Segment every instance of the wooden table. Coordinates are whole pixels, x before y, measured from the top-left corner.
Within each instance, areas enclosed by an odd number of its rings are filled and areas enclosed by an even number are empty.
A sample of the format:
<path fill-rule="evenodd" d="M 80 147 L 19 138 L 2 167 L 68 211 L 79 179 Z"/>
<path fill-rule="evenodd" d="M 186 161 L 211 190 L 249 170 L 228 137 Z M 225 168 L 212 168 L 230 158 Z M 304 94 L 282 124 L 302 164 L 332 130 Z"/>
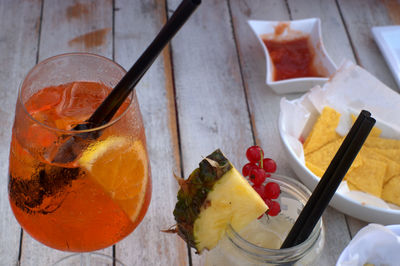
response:
<path fill-rule="evenodd" d="M 255 143 L 262 146 L 268 156 L 277 159 L 279 174 L 293 176 L 279 138 L 277 123 L 280 97 L 264 84 L 265 62 L 263 51 L 247 23 L 247 19 L 274 20 L 283 20 L 319 17 L 322 22 L 322 32 L 327 51 L 338 66 L 345 57 L 357 63 L 375 75 L 392 89 L 397 86 L 371 35 L 371 26 L 400 24 L 400 0 L 390 0 L 285 0 L 204 0 L 201 6 L 155 62 L 137 87 L 137 91 L 145 124 L 152 169 L 153 193 L 151 205 L 143 222 L 131 235 L 113 247 L 99 252 L 113 255 L 128 265 L 187 265 L 189 257 L 185 243 L 176 236 L 159 232 L 174 224 L 173 211 L 178 187 L 172 173 L 187 177 L 197 165 L 201 158 L 217 148 L 221 148 L 234 164 L 240 167 L 245 163 L 245 149 Z M 47 57 L 66 52 L 81 51 L 96 53 L 112 59 L 128 69 L 154 37 L 178 4 L 180 0 L 114 0 L 89 1 L 37 0 L 7 0 L 0 3 L 0 123 L 1 188 L 0 193 L 0 265 L 48 265 L 67 254 L 46 247 L 32 239 L 28 234 L 22 231 L 10 210 L 7 195 L 7 176 L 9 145 L 18 86 L 30 68 Z M 354 235 L 365 223 L 329 208 L 324 215 L 326 230 L 326 247 L 323 255 L 324 265 L 334 265 L 340 253 Z M 193 254 L 193 265 L 202 265 L 204 258 Z M 290 99 L 300 95 L 284 95 Z"/>

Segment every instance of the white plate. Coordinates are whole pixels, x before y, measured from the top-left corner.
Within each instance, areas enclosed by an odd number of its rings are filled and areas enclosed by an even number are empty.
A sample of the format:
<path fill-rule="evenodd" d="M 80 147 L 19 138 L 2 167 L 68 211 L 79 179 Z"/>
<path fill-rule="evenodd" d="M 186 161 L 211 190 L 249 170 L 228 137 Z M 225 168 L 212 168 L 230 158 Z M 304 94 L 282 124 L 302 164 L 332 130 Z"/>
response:
<path fill-rule="evenodd" d="M 287 21 L 271 21 L 249 20 L 248 23 L 255 34 L 264 51 L 266 60 L 266 84 L 274 90 L 277 94 L 301 92 L 307 91 L 314 86 L 324 84 L 328 79 L 336 70 L 336 66 L 330 58 L 325 49 L 322 40 L 321 34 L 320 19 L 316 18 Z M 283 25 L 286 24 L 286 28 L 280 36 L 285 37 L 291 34 L 299 34 L 299 32 L 309 35 L 315 52 L 314 63 L 326 72 L 325 77 L 303 78 L 294 78 L 277 81 L 273 81 L 273 65 L 268 51 L 261 37 L 263 35 L 270 34 L 274 34 L 275 30 L 278 25 Z"/>
<path fill-rule="evenodd" d="M 306 128 L 310 128 L 309 120 L 317 117 L 318 113 L 314 103 L 317 99 L 323 105 L 327 105 L 339 111 L 342 115 L 341 119 L 348 117 L 350 128 L 351 122 L 348 111 L 354 110 L 357 115 L 360 108 L 366 107 L 377 120 L 377 126 L 382 129 L 382 137 L 399 138 L 400 126 L 398 118 L 400 111 L 400 95 L 387 87 L 363 69 L 347 61 L 323 88 L 314 88 L 300 98 L 289 101 L 284 98 L 281 101 L 281 110 L 279 118 L 279 133 L 290 165 L 298 177 L 310 190 L 314 190 L 320 178 L 315 175 L 305 166 L 302 145 L 299 140 Z M 365 198 L 361 201 L 352 198 L 344 191 L 337 191 L 329 205 L 346 214 L 368 222 L 383 224 L 398 224 L 400 220 L 400 211 L 398 207 L 389 205 L 375 197 L 374 206 L 366 204 L 370 199 Z"/>
<path fill-rule="evenodd" d="M 374 38 L 390 69 L 394 77 L 400 91 L 400 26 L 384 26 L 382 27 L 373 27 L 372 31 Z"/>

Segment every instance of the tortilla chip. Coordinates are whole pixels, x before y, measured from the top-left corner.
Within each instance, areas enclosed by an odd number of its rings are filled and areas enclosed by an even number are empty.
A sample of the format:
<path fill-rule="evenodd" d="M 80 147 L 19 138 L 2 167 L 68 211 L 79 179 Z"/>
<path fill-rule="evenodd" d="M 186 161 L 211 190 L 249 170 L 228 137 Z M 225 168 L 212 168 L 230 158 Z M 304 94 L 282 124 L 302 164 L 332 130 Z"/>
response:
<path fill-rule="evenodd" d="M 380 154 L 390 159 L 399 163 L 400 163 L 400 149 L 385 149 L 373 148 L 369 148 L 375 152 Z"/>
<path fill-rule="evenodd" d="M 367 158 L 363 158 L 364 163 L 362 167 L 356 168 L 348 172 L 346 176 L 348 184 L 352 184 L 358 188 L 362 191 L 373 195 L 381 198 L 383 183 L 384 179 L 386 170 L 386 163 Z"/>
<path fill-rule="evenodd" d="M 342 143 L 343 139 L 342 138 L 336 140 L 309 154 L 306 154 L 305 157 L 306 164 L 311 164 L 325 172 Z M 349 171 L 362 165 L 363 161 L 362 156 L 358 155 L 354 161 L 353 162 L 349 170 Z M 309 169 L 312 171 L 314 170 Z"/>
<path fill-rule="evenodd" d="M 363 147 L 360 152 L 360 153 L 363 157 L 380 161 L 386 163 L 387 166 L 385 175 L 384 180 L 384 184 L 395 175 L 400 175 L 400 164 L 381 154 L 373 151 L 373 149 L 367 147 Z"/>
<path fill-rule="evenodd" d="M 371 130 L 371 131 L 368 136 L 368 138 L 373 137 L 379 137 L 381 135 L 382 131 L 382 129 L 375 127 L 374 126 Z M 353 125 L 356 120 L 357 118 L 355 115 L 351 114 L 351 120 L 353 120 Z"/>
<path fill-rule="evenodd" d="M 373 127 L 369 134 L 367 139 L 371 137 L 379 137 L 382 131 L 382 130 L 376 127 Z M 356 122 L 357 117 L 353 114 L 351 114 L 351 118 L 354 124 L 355 120 Z"/>
<path fill-rule="evenodd" d="M 400 140 L 394 139 L 390 139 L 375 137 L 370 137 L 366 140 L 365 145 L 365 146 L 370 147 L 384 149 L 400 149 Z"/>
<path fill-rule="evenodd" d="M 347 182 L 347 184 L 350 190 L 355 190 L 360 191 L 362 190 L 355 185 L 351 183 Z"/>
<path fill-rule="evenodd" d="M 336 112 L 333 108 L 327 106 L 323 109 L 321 114 L 314 125 L 312 130 L 305 141 L 303 146 L 304 148 L 304 153 L 308 154 L 337 139 L 340 138 L 339 134 L 335 131 L 339 123 L 340 117 L 340 113 Z"/>
<path fill-rule="evenodd" d="M 324 171 L 315 165 L 307 161 L 306 162 L 306 167 L 317 176 L 321 178 L 323 176 L 324 172 Z"/>
<path fill-rule="evenodd" d="M 390 179 L 384 186 L 382 192 L 382 199 L 386 201 L 397 205 L 400 206 L 400 175 L 399 175 Z"/>

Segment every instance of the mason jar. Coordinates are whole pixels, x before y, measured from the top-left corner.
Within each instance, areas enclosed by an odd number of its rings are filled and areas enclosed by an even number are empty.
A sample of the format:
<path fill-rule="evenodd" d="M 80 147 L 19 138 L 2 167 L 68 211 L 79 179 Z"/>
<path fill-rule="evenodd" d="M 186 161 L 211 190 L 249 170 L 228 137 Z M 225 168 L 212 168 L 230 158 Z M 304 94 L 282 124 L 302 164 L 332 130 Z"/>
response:
<path fill-rule="evenodd" d="M 252 265 L 319 265 L 318 261 L 324 246 L 324 231 L 322 217 L 318 222 L 309 237 L 302 243 L 291 248 L 279 249 L 284 240 L 311 194 L 311 192 L 303 185 L 292 178 L 273 174 L 267 178 L 266 182 L 275 182 L 280 185 L 281 193 L 278 199 L 281 207 L 281 211 L 278 215 L 273 217 L 266 215 L 255 221 L 239 232 L 237 232 L 229 225 L 225 235 L 214 249 L 206 253 L 206 261 L 205 265 L 212 266 L 220 266 L 227 265 L 231 266 L 238 265 L 243 266 Z"/>

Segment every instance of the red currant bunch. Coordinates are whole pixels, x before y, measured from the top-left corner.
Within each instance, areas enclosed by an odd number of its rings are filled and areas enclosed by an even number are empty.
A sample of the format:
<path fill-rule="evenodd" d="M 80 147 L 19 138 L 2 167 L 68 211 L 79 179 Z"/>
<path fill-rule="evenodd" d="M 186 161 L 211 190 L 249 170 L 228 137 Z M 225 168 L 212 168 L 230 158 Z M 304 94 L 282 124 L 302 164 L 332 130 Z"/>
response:
<path fill-rule="evenodd" d="M 278 198 L 281 192 L 280 187 L 277 183 L 273 182 L 267 182 L 264 186 L 264 183 L 270 175 L 270 173 L 274 173 L 277 167 L 275 161 L 270 158 L 264 158 L 264 153 L 262 149 L 258 146 L 252 146 L 246 150 L 246 156 L 249 162 L 243 166 L 242 171 L 243 176 L 248 177 L 254 189 L 261 197 L 265 202 L 269 208 L 266 214 L 270 216 L 275 216 L 279 214 L 280 210 L 280 206 L 279 202 L 273 200 Z"/>

